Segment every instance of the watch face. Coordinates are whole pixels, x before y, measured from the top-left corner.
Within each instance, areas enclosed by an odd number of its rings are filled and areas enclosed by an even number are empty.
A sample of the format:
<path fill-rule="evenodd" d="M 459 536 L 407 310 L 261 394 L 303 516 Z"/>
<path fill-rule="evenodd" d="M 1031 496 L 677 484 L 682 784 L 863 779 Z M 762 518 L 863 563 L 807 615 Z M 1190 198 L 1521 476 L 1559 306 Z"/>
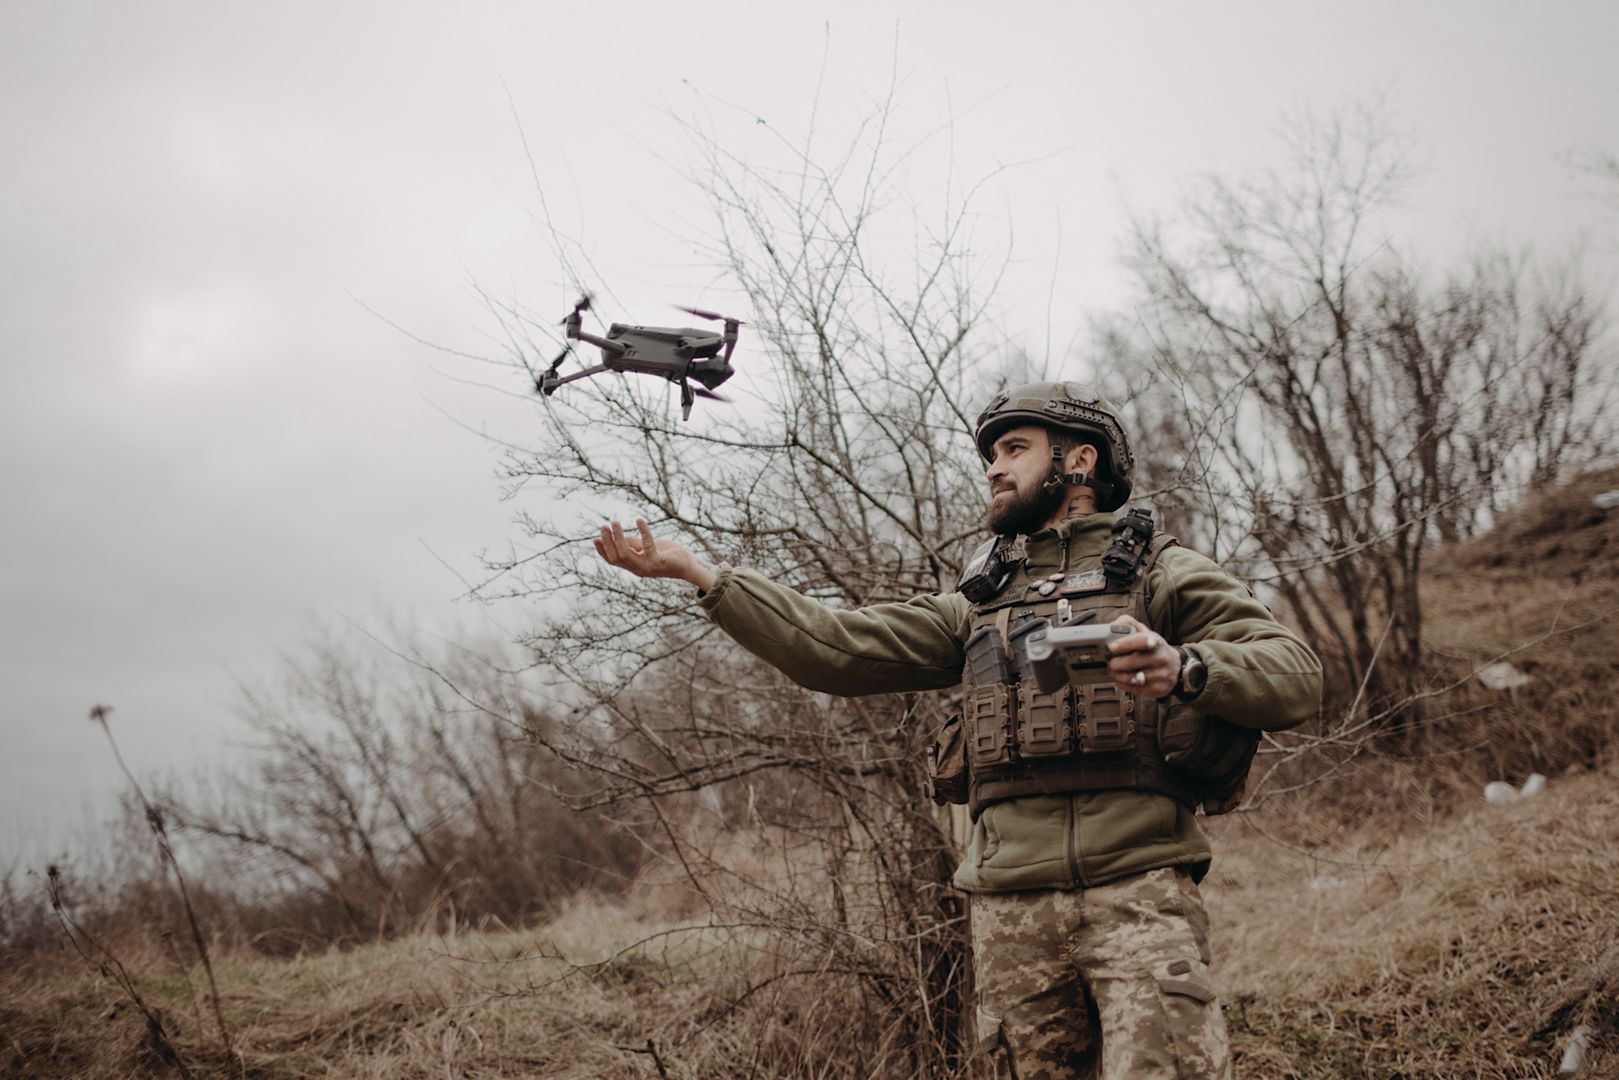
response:
<path fill-rule="evenodd" d="M 1184 658 L 1175 693 L 1181 700 L 1186 701 L 1197 696 L 1202 690 L 1206 681 L 1207 669 L 1197 654 L 1183 647 L 1182 652 Z"/>
<path fill-rule="evenodd" d="M 1188 695 L 1195 695 L 1201 692 L 1206 682 L 1207 670 L 1205 664 L 1194 654 L 1190 654 L 1184 673 L 1184 679 Z"/>

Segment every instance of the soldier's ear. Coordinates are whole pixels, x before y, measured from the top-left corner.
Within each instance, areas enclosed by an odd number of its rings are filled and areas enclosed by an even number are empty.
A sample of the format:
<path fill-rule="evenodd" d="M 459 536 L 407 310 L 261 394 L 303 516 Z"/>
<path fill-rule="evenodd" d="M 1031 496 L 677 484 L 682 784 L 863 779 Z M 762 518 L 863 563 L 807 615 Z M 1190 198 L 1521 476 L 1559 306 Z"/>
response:
<path fill-rule="evenodd" d="M 1086 444 L 1079 444 L 1068 448 L 1065 460 L 1065 472 L 1071 473 L 1078 472 L 1083 472 L 1087 475 L 1094 475 L 1099 456 L 1096 446 Z"/>

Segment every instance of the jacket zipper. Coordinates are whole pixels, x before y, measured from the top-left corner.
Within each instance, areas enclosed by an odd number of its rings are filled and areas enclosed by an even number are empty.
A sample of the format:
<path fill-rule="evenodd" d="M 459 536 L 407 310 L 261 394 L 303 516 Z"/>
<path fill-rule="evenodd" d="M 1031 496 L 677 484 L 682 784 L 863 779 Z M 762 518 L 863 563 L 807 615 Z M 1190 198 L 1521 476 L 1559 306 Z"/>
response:
<path fill-rule="evenodd" d="M 1078 833 L 1079 827 L 1077 812 L 1075 805 L 1076 795 L 1070 792 L 1066 799 L 1067 809 L 1065 845 L 1071 879 L 1077 887 L 1083 888 L 1090 887 L 1082 872 L 1078 849 L 1079 843 Z"/>

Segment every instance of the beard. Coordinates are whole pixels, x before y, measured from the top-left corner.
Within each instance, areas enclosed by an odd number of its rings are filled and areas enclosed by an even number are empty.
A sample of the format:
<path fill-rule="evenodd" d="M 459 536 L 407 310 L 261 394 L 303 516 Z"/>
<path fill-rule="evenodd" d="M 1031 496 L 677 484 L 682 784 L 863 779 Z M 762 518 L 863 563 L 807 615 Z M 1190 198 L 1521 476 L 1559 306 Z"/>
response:
<path fill-rule="evenodd" d="M 985 526 L 998 536 L 1009 537 L 1031 534 L 1044 527 L 1062 505 L 1067 490 L 1061 485 L 1047 486 L 1037 483 L 1030 492 L 1016 487 L 1004 497 L 992 496 L 985 515 Z"/>

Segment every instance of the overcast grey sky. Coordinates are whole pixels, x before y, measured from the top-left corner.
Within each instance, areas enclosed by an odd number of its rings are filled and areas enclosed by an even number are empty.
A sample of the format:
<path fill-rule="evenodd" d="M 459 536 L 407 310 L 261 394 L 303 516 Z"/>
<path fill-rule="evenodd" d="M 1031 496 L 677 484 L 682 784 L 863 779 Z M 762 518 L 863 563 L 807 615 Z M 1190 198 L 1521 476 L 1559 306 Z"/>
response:
<path fill-rule="evenodd" d="M 516 537 L 493 476 L 497 451 L 466 426 L 517 440 L 535 404 L 457 380 L 507 381 L 509 374 L 436 355 L 366 310 L 456 349 L 495 350 L 468 281 L 558 317 L 572 296 L 533 219 L 539 208 L 522 135 L 558 228 L 582 241 L 623 319 L 662 321 L 671 302 L 728 305 L 736 295 L 696 254 L 702 206 L 666 162 L 681 157 L 680 117 L 699 117 L 746 155 L 777 137 L 801 142 L 819 86 L 818 127 L 835 137 L 898 80 L 900 142 L 951 123 L 946 148 L 962 180 L 998 173 L 980 200 L 988 235 L 1012 238 L 1002 317 L 1010 336 L 1040 345 L 1067 339 L 1091 314 L 1127 301 L 1115 258 L 1128 206 L 1167 211 L 1199 173 L 1275 162 L 1283 112 L 1385 95 L 1424 172 L 1400 221 L 1410 240 L 1440 262 L 1476 239 L 1529 243 L 1551 256 L 1588 236 L 1610 284 L 1615 217 L 1560 157 L 1580 147 L 1619 151 L 1619 5 L 1604 3 L 832 3 L 824 4 L 26 3 L 0 3 L 0 443 L 7 465 L 0 486 L 0 858 L 65 845 L 86 808 L 103 807 L 117 775 L 87 709 L 109 701 L 130 763 L 145 776 L 230 755 L 232 677 L 258 678 L 324 622 L 394 613 L 425 626 L 489 633 L 491 614 L 454 601 L 480 550 Z M 906 173 L 920 200 L 937 193 L 943 171 Z M 544 514 L 544 493 L 529 492 L 521 508 Z"/>

